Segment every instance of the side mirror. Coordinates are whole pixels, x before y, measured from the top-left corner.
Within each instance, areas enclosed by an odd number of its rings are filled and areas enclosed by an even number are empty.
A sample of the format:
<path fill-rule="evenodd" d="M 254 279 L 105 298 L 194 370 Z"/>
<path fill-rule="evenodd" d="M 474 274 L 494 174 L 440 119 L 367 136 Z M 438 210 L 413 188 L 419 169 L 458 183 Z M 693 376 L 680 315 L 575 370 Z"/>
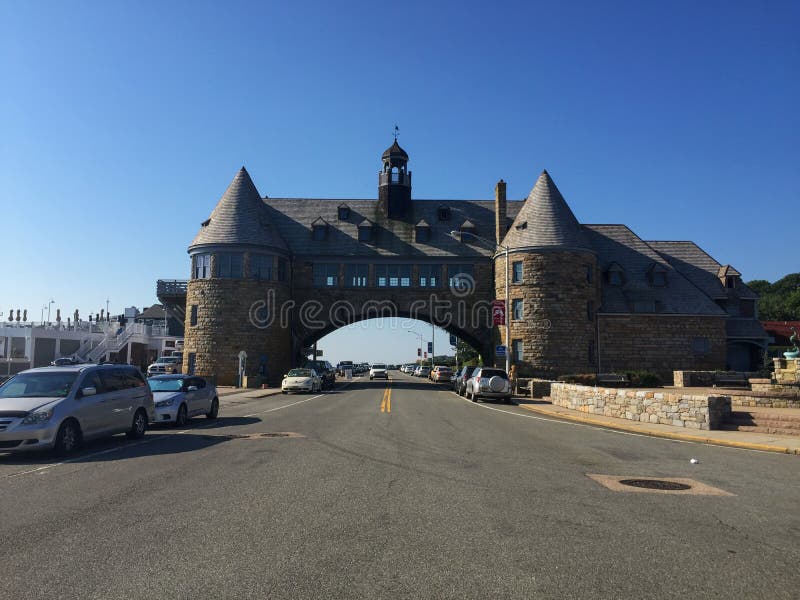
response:
<path fill-rule="evenodd" d="M 288 374 L 284 374 L 283 377 L 283 378 L 287 378 L 288 376 Z"/>
<path fill-rule="evenodd" d="M 189 386 L 188 385 L 187 391 L 191 392 L 192 391 L 197 391 L 198 389 L 198 387 L 193 385 Z"/>
<path fill-rule="evenodd" d="M 81 389 L 81 397 L 84 397 L 96 395 L 97 391 L 95 387 L 91 386 L 89 387 L 85 387 Z"/>

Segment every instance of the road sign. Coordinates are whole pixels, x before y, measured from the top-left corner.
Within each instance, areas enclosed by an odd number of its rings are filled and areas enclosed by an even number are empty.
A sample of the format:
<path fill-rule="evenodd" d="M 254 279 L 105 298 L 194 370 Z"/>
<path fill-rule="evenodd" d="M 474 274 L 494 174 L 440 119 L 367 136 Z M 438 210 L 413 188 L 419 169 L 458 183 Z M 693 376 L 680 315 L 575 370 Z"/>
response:
<path fill-rule="evenodd" d="M 428 346 L 427 344 L 428 349 L 428 353 L 432 353 L 433 351 L 433 342 L 428 342 Z"/>
<path fill-rule="evenodd" d="M 505 357 L 506 355 L 506 346 L 504 345 L 497 345 L 495 349 L 495 353 L 497 357 Z"/>
<path fill-rule="evenodd" d="M 450 345 L 453 346 L 457 346 L 458 342 L 458 340 L 457 336 L 451 334 L 450 337 Z"/>
<path fill-rule="evenodd" d="M 492 303 L 492 311 L 493 325 L 504 325 L 506 320 L 505 309 L 505 300 L 494 300 Z"/>

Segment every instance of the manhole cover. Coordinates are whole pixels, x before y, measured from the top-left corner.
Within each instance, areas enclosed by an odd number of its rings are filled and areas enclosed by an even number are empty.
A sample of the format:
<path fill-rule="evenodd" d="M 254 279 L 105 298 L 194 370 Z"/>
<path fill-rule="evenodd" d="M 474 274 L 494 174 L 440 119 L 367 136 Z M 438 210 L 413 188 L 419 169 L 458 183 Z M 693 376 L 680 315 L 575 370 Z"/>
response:
<path fill-rule="evenodd" d="M 673 481 L 653 479 L 624 479 L 619 481 L 620 484 L 633 487 L 656 490 L 673 491 L 680 491 L 692 489 L 690 485 Z"/>

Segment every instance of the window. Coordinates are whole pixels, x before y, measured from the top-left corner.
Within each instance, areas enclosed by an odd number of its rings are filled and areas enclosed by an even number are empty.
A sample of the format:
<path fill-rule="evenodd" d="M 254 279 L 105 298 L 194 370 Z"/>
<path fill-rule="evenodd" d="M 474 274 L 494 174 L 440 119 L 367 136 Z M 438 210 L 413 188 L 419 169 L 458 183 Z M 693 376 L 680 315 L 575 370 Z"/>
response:
<path fill-rule="evenodd" d="M 350 208 L 346 205 L 340 205 L 337 210 L 337 216 L 338 220 L 345 220 L 349 219 L 350 213 Z"/>
<path fill-rule="evenodd" d="M 442 264 L 424 264 L 419 266 L 419 286 L 426 288 L 438 288 L 441 284 Z"/>
<path fill-rule="evenodd" d="M 512 263 L 512 283 L 522 283 L 523 279 L 523 261 L 516 261 Z"/>
<path fill-rule="evenodd" d="M 422 226 L 418 225 L 415 229 L 415 242 L 429 242 L 431 235 L 431 231 L 429 226 Z"/>
<path fill-rule="evenodd" d="M 620 271 L 614 270 L 608 272 L 608 281 L 610 285 L 615 286 L 622 286 L 622 275 Z"/>
<path fill-rule="evenodd" d="M 250 277 L 257 280 L 272 280 L 273 262 L 273 258 L 271 255 L 251 254 L 250 259 Z"/>
<path fill-rule="evenodd" d="M 312 226 L 312 236 L 315 241 L 324 241 L 327 237 L 328 229 L 326 224 L 317 224 Z"/>
<path fill-rule="evenodd" d="M 594 270 L 592 265 L 587 265 L 586 268 L 586 280 L 588 284 L 594 283 L 593 282 L 593 274 Z"/>
<path fill-rule="evenodd" d="M 358 225 L 358 240 L 362 242 L 370 242 L 373 237 L 373 224 L 366 218 L 362 223 Z"/>
<path fill-rule="evenodd" d="M 287 260 L 284 258 L 278 257 L 277 280 L 280 281 L 286 281 L 287 277 Z"/>
<path fill-rule="evenodd" d="M 594 302 L 590 299 L 587 303 L 586 308 L 587 320 L 591 322 L 592 321 L 594 320 Z"/>
<path fill-rule="evenodd" d="M 313 283 L 314 287 L 322 288 L 327 287 L 338 287 L 338 279 L 339 265 L 334 263 L 318 263 L 313 265 Z"/>
<path fill-rule="evenodd" d="M 736 277 L 734 276 L 726 276 L 725 281 L 725 287 L 729 289 L 734 289 L 736 286 Z"/>
<path fill-rule="evenodd" d="M 380 264 L 375 266 L 376 287 L 410 287 L 411 283 L 411 265 L 399 264 Z"/>
<path fill-rule="evenodd" d="M 452 264 L 448 266 L 448 285 L 454 290 L 463 291 L 474 287 L 473 268 L 473 264 Z"/>
<path fill-rule="evenodd" d="M 440 206 L 437 212 L 439 221 L 448 221 L 451 217 L 451 211 L 449 207 L 445 206 Z"/>
<path fill-rule="evenodd" d="M 696 337 L 692 339 L 692 351 L 694 355 L 707 355 L 710 351 L 710 340 L 705 337 Z"/>
<path fill-rule="evenodd" d="M 198 305 L 192 305 L 190 309 L 190 325 L 192 326 L 196 326 L 198 321 Z"/>
<path fill-rule="evenodd" d="M 524 358 L 523 349 L 523 341 L 520 339 L 513 339 L 512 342 L 512 349 L 511 347 L 512 354 L 512 358 L 515 363 L 521 362 Z"/>
<path fill-rule="evenodd" d="M 196 353 L 192 352 L 188 354 L 188 368 L 187 370 L 189 375 L 194 375 L 196 367 Z"/>
<path fill-rule="evenodd" d="M 512 320 L 524 320 L 524 299 L 512 299 Z"/>
<path fill-rule="evenodd" d="M 220 253 L 216 255 L 217 263 L 217 276 L 221 278 L 242 278 L 243 266 L 243 256 L 239 253 Z"/>
<path fill-rule="evenodd" d="M 193 256 L 193 279 L 203 279 L 211 277 L 211 254 L 198 254 Z"/>
<path fill-rule="evenodd" d="M 653 272 L 651 282 L 654 287 L 662 287 L 666 286 L 666 273 L 662 272 Z"/>
<path fill-rule="evenodd" d="M 369 266 L 366 264 L 347 264 L 345 267 L 345 287 L 351 288 L 366 287 L 368 286 L 368 274 Z"/>

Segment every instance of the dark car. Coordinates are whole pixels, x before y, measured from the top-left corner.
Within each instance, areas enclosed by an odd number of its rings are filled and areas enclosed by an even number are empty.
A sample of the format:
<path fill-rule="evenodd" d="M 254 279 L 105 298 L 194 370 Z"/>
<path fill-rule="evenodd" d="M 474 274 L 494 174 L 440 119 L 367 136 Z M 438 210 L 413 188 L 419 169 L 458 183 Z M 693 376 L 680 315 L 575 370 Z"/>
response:
<path fill-rule="evenodd" d="M 303 368 L 310 369 L 314 369 L 321 379 L 322 381 L 322 389 L 332 389 L 335 385 L 337 370 L 333 367 L 329 361 L 317 360 L 307 360 Z"/>
<path fill-rule="evenodd" d="M 453 388 L 459 395 L 464 396 L 466 389 L 466 382 L 471 376 L 477 366 L 464 366 L 453 376 L 452 383 Z"/>

